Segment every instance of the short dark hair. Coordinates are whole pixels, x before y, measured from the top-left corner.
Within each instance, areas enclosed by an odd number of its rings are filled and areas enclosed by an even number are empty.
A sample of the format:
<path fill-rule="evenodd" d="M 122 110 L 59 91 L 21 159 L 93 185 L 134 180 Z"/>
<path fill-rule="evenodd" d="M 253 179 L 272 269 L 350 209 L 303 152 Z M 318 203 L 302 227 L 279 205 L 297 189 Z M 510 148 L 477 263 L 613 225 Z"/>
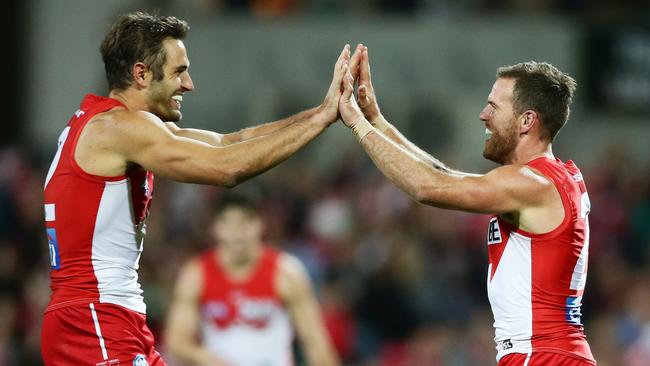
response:
<path fill-rule="evenodd" d="M 213 216 L 219 216 L 229 209 L 234 208 L 244 211 L 250 216 L 259 216 L 259 201 L 251 194 L 246 194 L 230 192 L 226 192 L 216 200 L 212 207 Z"/>
<path fill-rule="evenodd" d="M 135 63 L 140 62 L 147 64 L 153 74 L 154 80 L 160 80 L 164 77 L 163 66 L 166 61 L 166 54 L 162 45 L 164 40 L 168 38 L 177 39 L 184 39 L 189 28 L 187 22 L 172 16 L 161 16 L 138 12 L 133 12 L 120 16 L 114 23 L 100 46 L 100 51 L 105 67 L 109 90 L 120 89 L 125 89 L 130 86 L 132 81 L 131 68 Z"/>
<path fill-rule="evenodd" d="M 512 78 L 516 80 L 513 92 L 513 102 L 515 114 L 520 114 L 529 109 L 537 112 L 542 123 L 541 138 L 553 141 L 558 132 L 566 123 L 569 117 L 573 94 L 577 85 L 576 81 L 570 76 L 548 63 L 531 61 L 514 65 L 497 68 L 497 78 Z"/>

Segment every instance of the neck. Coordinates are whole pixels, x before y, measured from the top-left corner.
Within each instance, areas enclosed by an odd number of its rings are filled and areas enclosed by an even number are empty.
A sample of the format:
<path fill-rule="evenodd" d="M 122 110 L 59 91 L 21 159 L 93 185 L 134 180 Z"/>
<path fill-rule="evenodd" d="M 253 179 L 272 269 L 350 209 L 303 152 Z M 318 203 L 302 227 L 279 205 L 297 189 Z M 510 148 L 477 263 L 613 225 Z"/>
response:
<path fill-rule="evenodd" d="M 255 265 L 261 254 L 261 246 L 257 246 L 243 253 L 230 250 L 223 247 L 218 247 L 219 261 L 223 268 L 229 271 L 245 271 Z"/>
<path fill-rule="evenodd" d="M 552 144 L 549 142 L 527 137 L 522 139 L 513 152 L 507 164 L 517 164 L 522 165 L 527 163 L 530 161 L 540 157 L 545 157 L 553 159 L 555 158 L 552 150 Z"/>
<path fill-rule="evenodd" d="M 123 90 L 119 90 L 115 89 L 110 91 L 108 96 L 119 101 L 126 106 L 128 110 L 135 111 L 142 110 L 147 111 L 146 99 L 143 96 L 143 91 L 134 90 L 133 88 L 128 88 Z"/>

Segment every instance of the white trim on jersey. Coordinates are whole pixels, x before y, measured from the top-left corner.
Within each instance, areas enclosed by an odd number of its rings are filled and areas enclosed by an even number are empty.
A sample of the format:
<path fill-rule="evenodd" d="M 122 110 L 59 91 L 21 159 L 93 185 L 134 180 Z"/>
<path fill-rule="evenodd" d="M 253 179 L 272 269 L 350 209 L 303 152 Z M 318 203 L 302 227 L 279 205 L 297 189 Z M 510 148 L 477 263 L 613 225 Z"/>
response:
<path fill-rule="evenodd" d="M 44 207 L 44 211 L 45 221 L 47 222 L 51 222 L 56 220 L 55 208 L 55 204 L 51 203 L 52 204 L 45 204 Z"/>
<path fill-rule="evenodd" d="M 97 281 L 100 303 L 113 303 L 141 313 L 146 313 L 146 306 L 143 299 L 137 272 L 139 259 L 142 251 L 142 247 L 136 238 L 136 231 L 131 204 L 131 200 L 124 197 L 130 197 L 129 188 L 130 182 L 127 178 L 119 181 L 111 182 L 106 182 L 99 204 L 93 235 L 92 246 L 92 264 Z"/>
<path fill-rule="evenodd" d="M 585 220 L 584 235 L 584 243 L 581 252 L 574 268 L 571 280 L 570 287 L 571 290 L 579 291 L 584 289 L 586 285 L 587 271 L 586 272 L 588 258 L 589 248 L 590 231 L 588 217 L 591 208 L 591 204 L 587 192 L 584 192 L 581 196 L 581 200 L 580 217 Z"/>
<path fill-rule="evenodd" d="M 65 142 L 68 136 L 70 130 L 70 126 L 67 126 L 62 132 L 59 137 L 57 150 L 54 158 L 51 164 L 46 177 L 44 188 L 46 188 L 56 169 L 58 165 L 63 148 Z"/>
<path fill-rule="evenodd" d="M 494 315 L 495 341 L 497 345 L 497 361 L 507 354 L 515 352 L 520 353 L 528 353 L 532 351 L 532 345 L 530 340 L 532 336 L 532 272 L 531 239 L 512 231 L 507 243 L 492 280 L 488 284 L 488 295 Z"/>
<path fill-rule="evenodd" d="M 106 360 L 108 359 L 108 356 L 103 337 L 101 331 L 96 311 L 94 305 L 94 303 L 90 303 L 89 305 L 97 336 L 98 336 L 99 342 L 101 348 L 103 359 Z"/>
<path fill-rule="evenodd" d="M 588 218 L 585 218 L 585 240 L 578 259 L 574 268 L 571 280 L 570 287 L 571 290 L 579 291 L 584 289 L 586 285 L 587 275 L 587 271 L 586 271 L 588 259 L 589 247 L 589 238 L 590 234 Z"/>

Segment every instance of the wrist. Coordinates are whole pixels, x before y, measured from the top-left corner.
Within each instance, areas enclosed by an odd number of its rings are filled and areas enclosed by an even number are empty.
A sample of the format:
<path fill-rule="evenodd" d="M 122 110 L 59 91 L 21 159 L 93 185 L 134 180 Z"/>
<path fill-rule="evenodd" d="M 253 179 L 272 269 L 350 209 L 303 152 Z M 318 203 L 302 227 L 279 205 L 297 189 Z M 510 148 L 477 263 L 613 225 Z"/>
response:
<path fill-rule="evenodd" d="M 386 132 L 390 127 L 390 123 L 386 120 L 382 114 L 378 114 L 377 116 L 370 120 L 371 123 L 374 127 L 382 132 Z"/>
<path fill-rule="evenodd" d="M 365 117 L 361 116 L 353 123 L 351 127 L 352 131 L 359 142 L 371 132 L 375 130 L 372 124 L 365 119 Z"/>
<path fill-rule="evenodd" d="M 307 118 L 307 120 L 313 123 L 321 125 L 327 127 L 331 124 L 330 119 L 332 118 L 328 118 L 328 114 L 325 109 L 321 107 L 317 107 Z"/>
<path fill-rule="evenodd" d="M 309 117 L 315 122 L 319 124 L 323 124 L 326 128 L 327 127 L 337 120 L 337 116 L 336 112 L 332 113 L 327 106 L 321 104 L 321 106 L 314 108 L 313 111 Z"/>

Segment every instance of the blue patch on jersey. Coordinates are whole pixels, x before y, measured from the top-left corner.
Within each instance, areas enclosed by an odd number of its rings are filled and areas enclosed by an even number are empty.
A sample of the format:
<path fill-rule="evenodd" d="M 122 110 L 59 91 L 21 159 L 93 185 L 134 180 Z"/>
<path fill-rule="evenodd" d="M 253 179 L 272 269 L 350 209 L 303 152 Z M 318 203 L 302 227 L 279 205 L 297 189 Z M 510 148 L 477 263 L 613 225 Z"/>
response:
<path fill-rule="evenodd" d="M 53 228 L 46 228 L 46 233 L 48 242 L 50 261 L 51 268 L 56 270 L 60 269 L 60 261 L 59 248 L 56 234 L 56 230 Z"/>
<path fill-rule="evenodd" d="M 140 354 L 137 354 L 132 363 L 133 365 L 134 366 L 147 366 L 149 365 L 144 355 Z"/>
<path fill-rule="evenodd" d="M 566 319 L 569 323 L 577 325 L 582 325 L 581 320 L 581 304 L 582 296 L 568 296 L 566 302 Z"/>

